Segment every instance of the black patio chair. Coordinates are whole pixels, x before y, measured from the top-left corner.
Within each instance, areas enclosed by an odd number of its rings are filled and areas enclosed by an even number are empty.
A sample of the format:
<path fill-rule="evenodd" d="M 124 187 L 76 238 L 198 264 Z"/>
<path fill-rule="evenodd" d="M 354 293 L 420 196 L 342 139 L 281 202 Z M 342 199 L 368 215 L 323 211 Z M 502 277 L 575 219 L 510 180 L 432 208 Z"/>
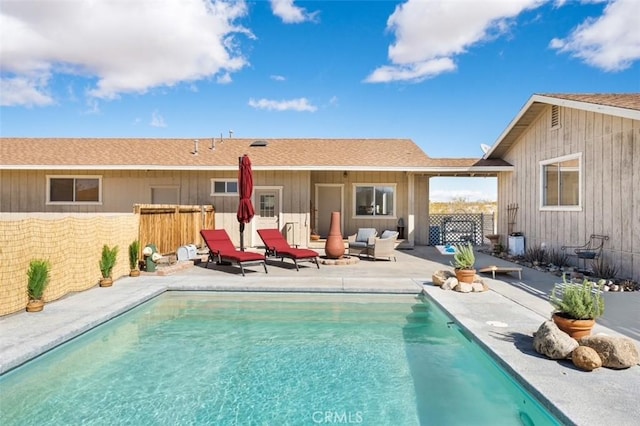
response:
<path fill-rule="evenodd" d="M 578 268 L 580 259 L 583 261 L 583 270 L 586 270 L 586 261 L 589 260 L 594 261 L 600 258 L 603 249 L 604 243 L 610 238 L 605 235 L 592 234 L 590 237 L 588 242 L 579 246 L 562 246 L 560 250 L 574 249 L 574 254 L 578 260 Z"/>

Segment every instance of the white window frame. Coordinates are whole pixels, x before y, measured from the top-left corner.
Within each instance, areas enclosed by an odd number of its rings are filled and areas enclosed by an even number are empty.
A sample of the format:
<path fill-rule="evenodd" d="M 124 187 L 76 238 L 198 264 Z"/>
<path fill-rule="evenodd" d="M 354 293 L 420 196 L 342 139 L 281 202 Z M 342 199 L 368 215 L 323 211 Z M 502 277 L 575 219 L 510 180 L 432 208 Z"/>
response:
<path fill-rule="evenodd" d="M 584 186 L 583 181 L 584 180 L 583 171 L 582 152 L 574 154 L 571 154 L 546 160 L 539 161 L 539 173 L 540 177 L 539 184 L 539 211 L 582 211 L 583 190 Z M 574 159 L 578 159 L 578 205 L 562 206 L 558 205 L 550 206 L 545 205 L 545 166 Z"/>
<path fill-rule="evenodd" d="M 397 219 L 397 183 L 352 183 L 352 218 L 355 219 L 383 220 L 388 219 Z M 393 205 L 393 210 L 391 214 L 385 215 L 357 215 L 357 208 L 356 191 L 358 187 L 373 187 L 375 192 L 375 187 L 391 187 L 393 191 L 394 200 Z"/>
<path fill-rule="evenodd" d="M 46 205 L 102 205 L 103 195 L 103 190 L 102 175 L 46 175 Z M 98 201 L 51 201 L 51 179 L 94 179 L 98 180 Z M 75 181 L 74 183 L 74 195 L 75 193 Z"/>
<path fill-rule="evenodd" d="M 239 193 L 238 183 L 238 179 L 223 179 L 215 178 L 211 180 L 210 196 L 230 196 L 237 197 Z M 225 193 L 219 193 L 215 192 L 215 184 L 219 182 L 225 182 Z M 228 192 L 227 185 L 230 182 L 236 183 L 237 192 Z"/>

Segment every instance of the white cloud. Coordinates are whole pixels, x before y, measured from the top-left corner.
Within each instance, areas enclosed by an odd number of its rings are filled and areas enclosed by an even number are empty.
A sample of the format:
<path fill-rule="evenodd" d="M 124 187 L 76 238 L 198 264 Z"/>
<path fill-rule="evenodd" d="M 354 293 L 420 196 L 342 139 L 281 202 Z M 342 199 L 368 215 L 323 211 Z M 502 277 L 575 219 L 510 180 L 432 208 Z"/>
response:
<path fill-rule="evenodd" d="M 607 5 L 602 16 L 596 19 L 590 18 L 586 20 L 580 25 L 565 39 L 554 38 L 550 43 L 550 47 L 564 53 L 568 53 L 592 66 L 608 71 L 619 71 L 630 67 L 632 63 L 640 58 L 640 33 L 638 21 L 640 14 L 640 0 L 616 0 Z"/>
<path fill-rule="evenodd" d="M 160 115 L 158 111 L 154 110 L 152 114 L 151 120 L 149 124 L 153 127 L 162 128 L 167 127 L 167 125 L 162 115 Z"/>
<path fill-rule="evenodd" d="M 511 20 L 526 10 L 536 8 L 548 0 L 518 0 L 482 2 L 429 0 L 407 0 L 404 4 L 398 5 L 387 21 L 387 30 L 395 34 L 395 42 L 389 47 L 388 56 L 391 64 L 379 67 L 364 80 L 372 83 L 396 81 L 411 81 L 418 82 L 445 72 L 450 72 L 456 69 L 454 57 L 464 53 L 472 46 L 492 39 L 506 32 L 511 24 Z"/>
<path fill-rule="evenodd" d="M 171 86 L 183 82 L 190 82 L 240 70 L 248 63 L 239 51 L 234 37 L 239 34 L 254 37 L 248 30 L 234 23 L 248 13 L 245 0 L 155 0 L 151 2 L 47 0 L 34 6 L 34 2 L 4 1 L 0 13 L 0 47 L 2 82 L 9 92 L 3 91 L 3 98 L 9 99 L 13 105 L 46 105 L 54 102 L 40 82 L 49 80 L 53 74 L 59 73 L 83 76 L 96 83 L 86 93 L 92 97 L 110 99 L 124 93 L 142 93 L 156 87 Z"/>
<path fill-rule="evenodd" d="M 283 23 L 300 23 L 308 21 L 316 22 L 317 18 L 318 12 L 307 12 L 306 9 L 294 5 L 294 0 L 270 0 L 272 10 L 273 14 L 282 19 Z"/>
<path fill-rule="evenodd" d="M 46 74 L 37 78 L 21 77 L 14 77 L 0 78 L 0 106 L 15 106 L 19 105 L 28 106 L 44 106 L 54 104 L 54 100 L 47 92 L 46 86 L 49 78 Z"/>
<path fill-rule="evenodd" d="M 317 110 L 317 107 L 309 103 L 309 101 L 305 98 L 301 98 L 289 100 L 280 100 L 280 101 L 264 99 L 255 100 L 251 98 L 248 103 L 251 107 L 258 109 L 281 111 L 304 111 L 313 112 Z"/>
<path fill-rule="evenodd" d="M 270 78 L 271 79 L 275 81 L 284 81 L 287 79 L 283 76 L 279 75 L 271 75 Z"/>

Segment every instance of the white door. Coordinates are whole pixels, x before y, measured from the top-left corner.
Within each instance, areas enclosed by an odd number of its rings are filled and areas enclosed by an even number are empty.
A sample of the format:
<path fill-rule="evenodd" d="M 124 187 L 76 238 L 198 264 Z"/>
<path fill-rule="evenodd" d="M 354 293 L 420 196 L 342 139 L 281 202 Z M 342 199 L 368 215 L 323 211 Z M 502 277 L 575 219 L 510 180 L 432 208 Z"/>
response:
<path fill-rule="evenodd" d="M 267 189 L 259 188 L 254 190 L 254 198 L 255 202 L 254 206 L 255 214 L 253 221 L 253 246 L 262 245 L 262 241 L 257 234 L 257 229 L 280 229 L 279 217 L 280 217 L 280 189 Z"/>
<path fill-rule="evenodd" d="M 331 213 L 337 211 L 342 213 L 342 202 L 343 190 L 342 185 L 319 185 L 316 187 L 317 225 L 317 231 L 322 238 L 326 238 L 330 227 Z M 341 221 L 343 215 L 341 213 Z"/>

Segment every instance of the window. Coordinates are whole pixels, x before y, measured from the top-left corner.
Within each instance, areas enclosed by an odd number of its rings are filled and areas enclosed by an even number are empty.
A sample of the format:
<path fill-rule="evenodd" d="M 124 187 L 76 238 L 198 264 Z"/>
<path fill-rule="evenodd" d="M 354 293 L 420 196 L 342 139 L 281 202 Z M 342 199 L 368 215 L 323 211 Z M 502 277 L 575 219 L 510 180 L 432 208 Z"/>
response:
<path fill-rule="evenodd" d="M 540 162 L 542 187 L 541 190 L 541 209 L 554 210 L 575 210 L 580 208 L 581 204 L 580 193 L 581 195 L 581 153 Z"/>
<path fill-rule="evenodd" d="M 384 184 L 380 185 L 354 185 L 354 190 L 355 194 L 354 198 L 355 202 L 354 207 L 355 216 L 395 216 L 395 184 Z"/>
<path fill-rule="evenodd" d="M 101 203 L 101 177 L 97 176 L 47 176 L 47 204 L 92 204 Z"/>
<path fill-rule="evenodd" d="M 238 196 L 238 186 L 237 179 L 229 179 L 227 180 L 212 180 L 212 195 L 220 195 L 222 196 L 229 195 Z"/>

